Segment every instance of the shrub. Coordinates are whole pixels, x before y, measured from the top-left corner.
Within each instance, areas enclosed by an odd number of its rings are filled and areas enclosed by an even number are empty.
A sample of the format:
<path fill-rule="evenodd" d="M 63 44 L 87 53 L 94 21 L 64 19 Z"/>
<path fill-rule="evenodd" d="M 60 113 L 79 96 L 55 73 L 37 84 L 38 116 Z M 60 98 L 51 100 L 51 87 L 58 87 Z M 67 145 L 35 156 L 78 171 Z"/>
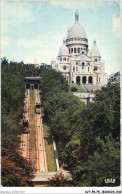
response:
<path fill-rule="evenodd" d="M 73 92 L 77 92 L 77 88 L 75 87 L 71 87 L 70 91 L 71 90 Z"/>

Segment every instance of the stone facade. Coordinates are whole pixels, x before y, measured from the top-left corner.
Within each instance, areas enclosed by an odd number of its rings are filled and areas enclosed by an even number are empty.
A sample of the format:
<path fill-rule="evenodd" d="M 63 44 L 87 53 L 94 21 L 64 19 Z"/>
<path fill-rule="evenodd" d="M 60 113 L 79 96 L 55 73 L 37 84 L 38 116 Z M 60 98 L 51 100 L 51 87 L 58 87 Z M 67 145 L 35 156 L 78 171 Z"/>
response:
<path fill-rule="evenodd" d="M 94 98 L 95 98 L 95 94 L 94 93 L 90 93 L 86 92 L 86 93 L 79 92 L 75 92 L 72 94 L 80 99 L 80 100 L 86 104 L 90 103 L 88 102 L 93 102 Z"/>
<path fill-rule="evenodd" d="M 120 83 L 120 71 L 115 73 L 114 73 L 110 75 L 109 74 L 108 84 L 113 84 Z"/>
<path fill-rule="evenodd" d="M 75 17 L 75 22 L 72 27 L 68 30 L 67 38 L 63 40 L 63 45 L 59 48 L 59 53 L 56 59 L 51 61 L 52 69 L 56 70 L 61 72 L 65 77 L 67 81 L 71 84 L 75 84 L 82 85 L 88 90 L 96 90 L 101 88 L 101 86 L 106 86 L 107 82 L 107 75 L 105 72 L 105 66 L 104 61 L 101 60 L 100 52 L 96 44 L 96 43 L 95 39 L 93 42 L 93 46 L 89 52 L 88 44 L 88 40 L 85 31 L 79 22 L 79 15 L 77 11 L 76 10 Z"/>

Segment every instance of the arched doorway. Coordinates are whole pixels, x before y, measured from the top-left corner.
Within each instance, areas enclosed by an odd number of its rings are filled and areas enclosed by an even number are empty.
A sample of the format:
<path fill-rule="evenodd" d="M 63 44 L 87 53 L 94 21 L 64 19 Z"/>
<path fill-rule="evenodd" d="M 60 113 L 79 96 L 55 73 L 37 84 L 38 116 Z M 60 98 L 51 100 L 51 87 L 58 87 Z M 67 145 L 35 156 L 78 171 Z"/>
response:
<path fill-rule="evenodd" d="M 82 83 L 85 84 L 86 82 L 86 76 L 83 76 L 82 79 Z"/>
<path fill-rule="evenodd" d="M 38 84 L 34 84 L 34 88 L 37 89 L 38 89 Z"/>
<path fill-rule="evenodd" d="M 26 89 L 30 89 L 30 84 L 26 84 Z"/>
<path fill-rule="evenodd" d="M 93 83 L 93 79 L 92 76 L 89 76 L 88 81 L 89 83 Z"/>
<path fill-rule="evenodd" d="M 77 75 L 76 80 L 77 85 L 80 85 L 80 76 L 78 76 Z"/>

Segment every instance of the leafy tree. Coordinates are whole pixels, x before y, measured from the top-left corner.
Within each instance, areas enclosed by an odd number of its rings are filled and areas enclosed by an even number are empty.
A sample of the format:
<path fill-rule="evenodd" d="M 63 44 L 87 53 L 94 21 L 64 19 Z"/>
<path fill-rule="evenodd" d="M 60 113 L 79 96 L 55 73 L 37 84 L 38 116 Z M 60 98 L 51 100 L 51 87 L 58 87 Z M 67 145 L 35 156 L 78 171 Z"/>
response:
<path fill-rule="evenodd" d="M 2 57 L 4 58 L 1 58 L 1 62 L 3 65 L 7 65 L 8 63 L 8 59 L 6 57 Z"/>
<path fill-rule="evenodd" d="M 59 83 L 55 81 L 56 84 L 53 84 L 54 78 L 52 75 L 49 82 L 47 74 L 45 72 L 44 76 L 42 88 L 43 92 L 42 91 L 43 106 L 46 120 L 51 128 L 51 132 L 54 136 L 57 144 L 59 160 L 67 165 L 73 176 L 74 186 L 105 186 L 104 178 L 116 178 L 116 182 L 115 186 L 120 184 L 120 150 L 119 146 L 120 130 L 120 88 L 118 84 L 111 86 L 102 88 L 102 90 L 96 92 L 94 103 L 90 103 L 86 106 L 72 95 L 71 93 L 67 93 L 68 90 L 63 89 Z M 111 164 L 108 163 L 112 160 Z M 44 80 L 47 79 L 47 82 Z"/>
<path fill-rule="evenodd" d="M 1 176 L 2 178 L 2 186 L 28 186 L 28 180 L 29 180 L 34 177 L 33 175 L 33 171 L 31 163 L 26 161 L 20 154 L 18 150 L 17 152 L 17 144 L 15 143 L 11 143 L 11 140 L 8 138 L 3 138 L 2 141 L 2 154 L 1 152 L 2 160 Z"/>
<path fill-rule="evenodd" d="M 63 172 L 60 171 L 58 172 L 54 175 L 55 176 L 48 180 L 51 182 L 49 182 L 49 186 L 58 187 L 71 186 L 71 179 L 70 175 L 67 174 L 66 176 Z"/>
<path fill-rule="evenodd" d="M 1 111 L 2 115 L 1 120 L 1 142 L 2 146 L 1 153 L 2 158 L 1 161 L 1 178 L 2 186 L 29 186 L 28 179 L 32 179 L 33 175 L 33 171 L 31 163 L 29 163 L 22 157 L 20 152 L 19 149 L 20 144 L 20 140 L 19 136 L 21 133 L 20 119 L 22 119 L 23 108 L 24 104 L 25 92 L 25 88 L 24 77 L 26 73 L 26 67 L 22 65 L 24 64 L 12 62 L 8 63 L 8 59 L 4 58 L 0 61 L 2 61 L 1 76 L 2 87 L 1 88 Z"/>

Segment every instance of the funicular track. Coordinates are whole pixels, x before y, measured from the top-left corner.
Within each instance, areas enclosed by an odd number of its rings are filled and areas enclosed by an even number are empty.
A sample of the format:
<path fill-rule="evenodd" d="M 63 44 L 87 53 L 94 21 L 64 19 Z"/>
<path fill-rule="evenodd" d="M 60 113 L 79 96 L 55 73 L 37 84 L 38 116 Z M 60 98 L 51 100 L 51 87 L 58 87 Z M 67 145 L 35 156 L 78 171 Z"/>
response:
<path fill-rule="evenodd" d="M 41 109 L 40 107 L 40 111 L 36 112 L 36 109 L 35 112 L 35 119 L 36 135 L 36 147 L 37 159 L 36 157 L 37 161 L 37 172 L 47 172 L 47 168 L 46 155 L 44 142 L 43 129 L 42 120 L 41 113 Z M 36 89 L 34 90 L 35 104 L 41 104 L 40 100 L 39 91 L 40 90 Z"/>
<path fill-rule="evenodd" d="M 41 105 L 39 91 L 39 89 L 32 88 L 34 89 L 30 90 L 32 89 L 26 89 L 24 105 L 23 122 L 23 130 L 21 136 L 21 143 L 20 147 L 22 155 L 27 161 L 29 161 L 33 162 L 34 168 L 36 168 L 36 172 L 34 172 L 34 178 L 27 181 L 33 182 L 37 187 L 38 183 L 40 185 L 44 185 L 48 186 L 49 179 L 55 175 L 56 171 L 48 171 L 47 165 L 46 154 L 44 139 L 43 128 L 42 118 Z M 57 166 L 57 170 L 59 170 L 59 164 L 56 163 Z M 54 150 L 56 150 L 55 146 L 53 145 L 54 146 Z M 36 156 L 36 161 L 35 159 Z"/>
<path fill-rule="evenodd" d="M 36 104 L 40 104 L 41 105 L 39 93 L 39 91 L 38 89 L 34 89 L 34 98 L 35 110 L 33 110 L 35 113 L 34 117 L 35 123 L 35 131 L 36 149 L 36 166 L 37 172 L 45 172 L 49 171 L 47 169 L 46 155 L 44 142 L 43 129 L 41 113 L 41 107 L 37 110 L 39 110 L 37 113 L 36 108 Z M 22 155 L 28 162 L 30 159 L 30 155 L 29 151 L 30 147 L 29 143 L 30 141 L 30 131 L 31 129 L 30 124 L 29 125 L 27 129 L 28 130 L 24 130 L 23 128 L 23 131 L 21 135 L 21 144 L 20 148 L 22 153 Z M 31 102 L 31 93 L 30 89 L 26 89 L 24 105 L 23 122 L 25 118 L 27 120 L 29 121 L 27 122 L 30 123 L 30 112 Z"/>
<path fill-rule="evenodd" d="M 21 135 L 21 145 L 20 147 L 22 154 L 23 157 L 26 158 L 27 162 L 28 161 L 30 160 L 29 149 L 29 145 L 30 135 L 29 130 L 30 132 L 30 128 L 28 125 L 28 128 L 25 132 L 23 129 L 23 133 Z M 24 109 L 23 117 L 23 121 L 25 119 L 27 119 L 29 123 L 30 117 L 30 91 L 28 88 L 25 93 Z"/>

